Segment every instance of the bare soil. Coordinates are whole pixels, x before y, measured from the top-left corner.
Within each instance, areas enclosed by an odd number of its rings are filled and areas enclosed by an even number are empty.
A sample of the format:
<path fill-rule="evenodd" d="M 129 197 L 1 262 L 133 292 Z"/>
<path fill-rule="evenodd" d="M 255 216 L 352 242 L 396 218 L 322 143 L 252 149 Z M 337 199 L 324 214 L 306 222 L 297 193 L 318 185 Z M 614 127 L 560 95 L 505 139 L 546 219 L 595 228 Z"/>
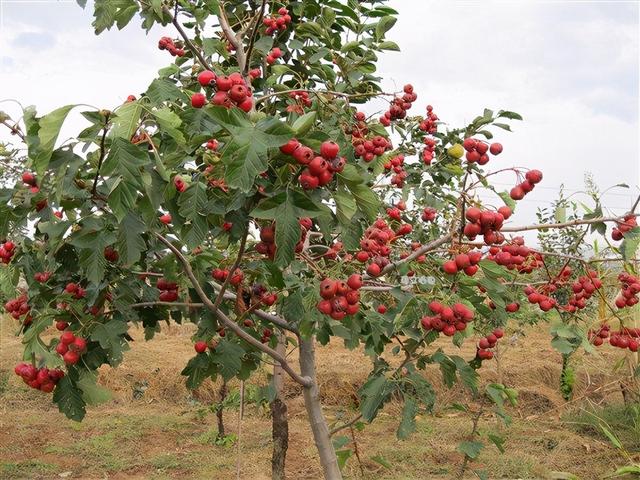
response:
<path fill-rule="evenodd" d="M 11 371 L 21 355 L 20 339 L 12 335 L 13 324 L 4 318 L 0 338 L 0 479 L 78 478 L 83 479 L 215 479 L 239 478 L 256 480 L 270 478 L 271 432 L 267 407 L 254 403 L 247 404 L 244 420 L 239 424 L 237 403 L 224 412 L 227 433 L 232 434 L 227 445 L 216 445 L 216 422 L 211 407 L 216 401 L 219 386 L 209 380 L 195 392 L 187 391 L 180 370 L 194 353 L 190 339 L 193 330 L 188 326 L 169 326 L 151 341 L 145 343 L 142 331 L 131 331 L 135 341 L 118 369 L 102 368 L 99 382 L 114 392 L 113 399 L 103 405 L 90 407 L 82 424 L 67 420 L 51 402 L 50 396 L 27 388 Z M 489 411 L 480 419 L 480 431 L 496 431 L 506 438 L 504 455 L 493 446 L 487 446 L 471 468 L 487 470 L 489 478 L 568 478 L 566 472 L 584 479 L 599 479 L 627 461 L 604 439 L 577 430 L 567 421 L 566 412 L 588 405 L 621 403 L 619 380 L 624 373 L 613 369 L 621 353 L 605 347 L 598 355 L 585 355 L 575 360 L 577 379 L 573 401 L 566 403 L 559 393 L 561 358 L 549 345 L 549 336 L 542 326 L 517 334 L 507 333 L 497 361 L 486 362 L 481 371 L 482 384 L 498 381 L 519 390 L 519 405 L 509 410 L 514 422 L 506 428 Z M 360 461 L 353 455 L 343 468 L 346 478 L 387 479 L 454 478 L 462 460 L 456 445 L 470 433 L 470 415 L 446 407 L 452 403 L 469 400 L 462 387 L 446 389 L 436 368 L 425 372 L 439 393 L 435 413 L 418 417 L 416 433 L 406 441 L 395 439 L 401 405 L 390 402 L 372 425 L 342 433 L 355 438 Z M 371 362 L 360 350 L 349 351 L 340 343 L 318 348 L 319 380 L 327 416 L 334 425 L 357 414 L 357 391 L 370 372 Z M 285 389 L 290 420 L 290 436 L 287 469 L 289 479 L 318 479 L 321 475 L 298 386 L 288 381 Z M 265 365 L 246 387 L 249 394 L 266 383 L 270 365 Z M 440 344 L 445 351 L 469 358 L 473 355 L 471 342 L 460 350 L 444 341 Z M 231 394 L 237 396 L 239 382 L 230 382 Z"/>

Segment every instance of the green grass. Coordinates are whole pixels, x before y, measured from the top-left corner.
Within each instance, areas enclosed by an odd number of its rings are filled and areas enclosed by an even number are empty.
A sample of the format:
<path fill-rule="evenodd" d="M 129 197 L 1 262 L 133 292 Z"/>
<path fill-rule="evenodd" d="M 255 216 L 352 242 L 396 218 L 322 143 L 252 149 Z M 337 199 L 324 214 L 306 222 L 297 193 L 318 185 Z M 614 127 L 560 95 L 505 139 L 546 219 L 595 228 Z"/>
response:
<path fill-rule="evenodd" d="M 611 441 L 600 426 L 603 426 L 617 438 L 625 449 L 630 452 L 640 452 L 640 403 L 626 405 L 610 405 L 602 407 L 594 407 L 577 410 L 565 414 L 562 418 L 569 427 L 582 434 L 586 434 L 607 442 Z"/>
<path fill-rule="evenodd" d="M 13 480 L 20 479 L 28 479 L 37 478 L 46 475 L 50 476 L 61 469 L 58 465 L 32 460 L 29 460 L 24 462 L 14 462 L 0 463 L 0 479 L 9 479 Z"/>

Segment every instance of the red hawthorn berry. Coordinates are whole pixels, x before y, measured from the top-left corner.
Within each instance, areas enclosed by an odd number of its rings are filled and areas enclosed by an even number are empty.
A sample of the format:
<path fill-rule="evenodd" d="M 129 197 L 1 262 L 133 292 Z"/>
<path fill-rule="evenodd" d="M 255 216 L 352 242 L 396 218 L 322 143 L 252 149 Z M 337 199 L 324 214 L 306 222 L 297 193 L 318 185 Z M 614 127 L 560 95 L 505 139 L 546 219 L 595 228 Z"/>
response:
<path fill-rule="evenodd" d="M 191 99 L 191 103 L 192 107 L 197 108 L 201 108 L 205 105 L 207 101 L 205 95 L 201 93 L 196 93 L 192 95 Z"/>
<path fill-rule="evenodd" d="M 338 144 L 332 141 L 326 141 L 321 144 L 320 152 L 321 156 L 327 159 L 332 159 L 337 156 L 339 152 L 339 148 Z"/>
<path fill-rule="evenodd" d="M 379 305 L 377 308 L 378 313 L 383 314 L 385 314 L 387 310 L 387 307 L 384 305 Z"/>
<path fill-rule="evenodd" d="M 201 85 L 206 87 L 211 85 L 212 81 L 216 79 L 216 75 L 213 71 L 205 70 L 198 75 L 197 79 L 200 84 Z"/>
<path fill-rule="evenodd" d="M 490 146 L 489 150 L 492 155 L 497 155 L 501 153 L 503 149 L 503 148 L 502 144 L 498 143 L 492 143 Z"/>
<path fill-rule="evenodd" d="M 450 260 L 443 263 L 442 268 L 445 273 L 452 275 L 457 273 L 458 271 L 458 267 L 455 261 L 451 260 Z"/>
<path fill-rule="evenodd" d="M 170 214 L 167 213 L 160 216 L 159 219 L 160 222 L 166 225 L 168 225 L 172 222 L 172 218 Z"/>

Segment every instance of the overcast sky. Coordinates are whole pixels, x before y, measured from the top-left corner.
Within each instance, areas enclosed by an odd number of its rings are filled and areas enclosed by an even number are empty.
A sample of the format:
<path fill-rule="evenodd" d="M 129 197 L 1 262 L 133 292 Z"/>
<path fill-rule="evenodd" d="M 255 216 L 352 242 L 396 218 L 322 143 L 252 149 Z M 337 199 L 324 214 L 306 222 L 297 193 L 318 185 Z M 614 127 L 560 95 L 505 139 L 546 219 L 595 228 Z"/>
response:
<path fill-rule="evenodd" d="M 422 113 L 427 103 L 432 104 L 440 118 L 455 127 L 481 113 L 484 107 L 515 110 L 526 119 L 513 125 L 514 134 L 498 130 L 495 138 L 506 146 L 503 153 L 488 165 L 498 168 L 514 165 L 543 170 L 544 182 L 523 200 L 514 220 L 519 224 L 533 222 L 535 209 L 553 200 L 561 183 L 572 192 L 583 188 L 585 171 L 591 173 L 601 189 L 622 182 L 631 185 L 631 190 L 616 190 L 604 197 L 613 214 L 627 211 L 640 183 L 638 119 L 639 99 L 639 1 L 580 2 L 540 1 L 464 2 L 460 1 L 393 0 L 389 3 L 400 12 L 399 21 L 389 35 L 403 50 L 383 55 L 378 68 L 388 90 L 412 82 L 419 96 L 414 108 Z M 72 1 L 0 0 L 0 99 L 10 98 L 35 105 L 41 114 L 68 103 L 80 103 L 112 109 L 128 96 L 144 91 L 159 69 L 167 64 L 171 57 L 156 48 L 162 29 L 154 29 L 147 37 L 135 22 L 121 32 L 114 30 L 95 37 L 91 27 L 91 6 L 83 11 Z M 64 127 L 62 139 L 77 133 L 81 120 L 76 116 Z M 513 178 L 501 176 L 499 188 L 509 190 L 513 185 Z M 16 115 L 16 105 L 1 103 L 0 109 Z"/>

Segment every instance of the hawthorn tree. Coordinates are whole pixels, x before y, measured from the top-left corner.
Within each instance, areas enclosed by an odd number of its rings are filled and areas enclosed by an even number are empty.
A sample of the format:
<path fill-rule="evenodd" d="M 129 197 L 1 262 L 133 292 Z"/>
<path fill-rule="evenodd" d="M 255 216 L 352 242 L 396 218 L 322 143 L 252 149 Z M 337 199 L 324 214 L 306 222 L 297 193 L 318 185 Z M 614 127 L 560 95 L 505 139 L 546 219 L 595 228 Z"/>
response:
<path fill-rule="evenodd" d="M 397 15 L 383 0 L 270 2 L 253 0 L 95 0 L 95 34 L 115 26 L 121 30 L 138 15 L 147 31 L 156 24 L 175 26 L 176 36 L 159 38 L 158 45 L 172 61 L 143 93 L 110 110 L 81 111 L 89 126 L 61 146 L 56 143 L 61 126 L 74 104 L 39 117 L 33 107 L 24 108 L 21 124 L 2 119 L 22 141 L 27 160 L 20 180 L 0 189 L 1 272 L 5 309 L 19 322 L 25 350 L 16 372 L 29 386 L 52 394 L 61 412 L 75 420 L 83 419 L 86 405 L 104 398 L 95 373 L 102 364 L 119 365 L 129 345 L 131 325 L 141 326 L 150 341 L 164 320 L 195 322 L 194 356 L 183 369 L 188 387 L 197 388 L 206 378 L 247 379 L 268 356 L 301 390 L 325 479 L 342 478 L 331 436 L 359 421 L 371 422 L 390 398 L 402 398 L 403 406 L 397 434 L 404 439 L 414 430 L 416 413 L 433 409 L 436 394 L 421 372 L 430 364 L 439 365 L 446 386 L 460 379 L 473 394 L 489 401 L 505 419 L 503 404 L 516 401 L 513 389 L 493 383 L 480 393 L 477 370 L 491 358 L 508 319 L 525 299 L 552 319 L 564 319 L 554 332 L 558 348 L 590 348 L 605 339 L 602 328 L 587 334 L 591 323 L 578 315 L 593 295 L 603 295 L 599 275 L 584 258 L 530 249 L 516 232 L 581 225 L 604 234 L 607 223 L 614 223 L 613 238 L 623 244 L 610 250 L 628 261 L 640 241 L 634 205 L 624 217 L 603 215 L 601 207 L 571 221 L 517 226 L 507 223 L 517 203 L 542 180 L 542 171 L 503 167 L 488 171 L 503 149 L 491 132 L 510 129 L 508 120 L 522 120 L 516 112 L 486 110 L 463 128 L 448 128 L 429 105 L 423 115 L 409 113 L 419 96 L 409 83 L 399 92 L 385 92 L 376 73 L 377 55 L 399 47 L 386 37 Z M 339 336 L 349 349 L 362 345 L 374 368 L 360 391 L 360 415 L 330 429 L 320 403 L 314 347 Z M 610 343 L 637 352 L 639 330 L 625 327 L 623 309 L 637 303 L 640 283 L 629 265 L 620 279 L 621 293 L 610 307 L 620 325 Z M 440 337 L 450 337 L 457 346 L 478 336 L 475 358 L 465 359 L 429 345 Z M 458 446 L 464 457 L 460 476 L 482 448 L 477 428 L 479 412 L 469 439 Z M 511 171 L 515 179 L 511 192 L 497 192 L 490 182 L 494 173 Z M 367 116 L 357 106 L 374 98 L 388 102 L 382 115 Z M 545 256 L 559 255 L 577 266 L 547 269 Z M 479 202 L 480 189 L 495 191 L 497 205 Z M 47 344 L 40 335 L 54 325 L 60 336 Z M 291 348 L 299 349 L 298 367 L 286 359 Z M 564 302 L 555 294 L 564 287 L 573 290 Z M 531 272 L 540 272 L 545 280 L 531 283 Z M 498 436 L 487 437 L 502 449 Z"/>

